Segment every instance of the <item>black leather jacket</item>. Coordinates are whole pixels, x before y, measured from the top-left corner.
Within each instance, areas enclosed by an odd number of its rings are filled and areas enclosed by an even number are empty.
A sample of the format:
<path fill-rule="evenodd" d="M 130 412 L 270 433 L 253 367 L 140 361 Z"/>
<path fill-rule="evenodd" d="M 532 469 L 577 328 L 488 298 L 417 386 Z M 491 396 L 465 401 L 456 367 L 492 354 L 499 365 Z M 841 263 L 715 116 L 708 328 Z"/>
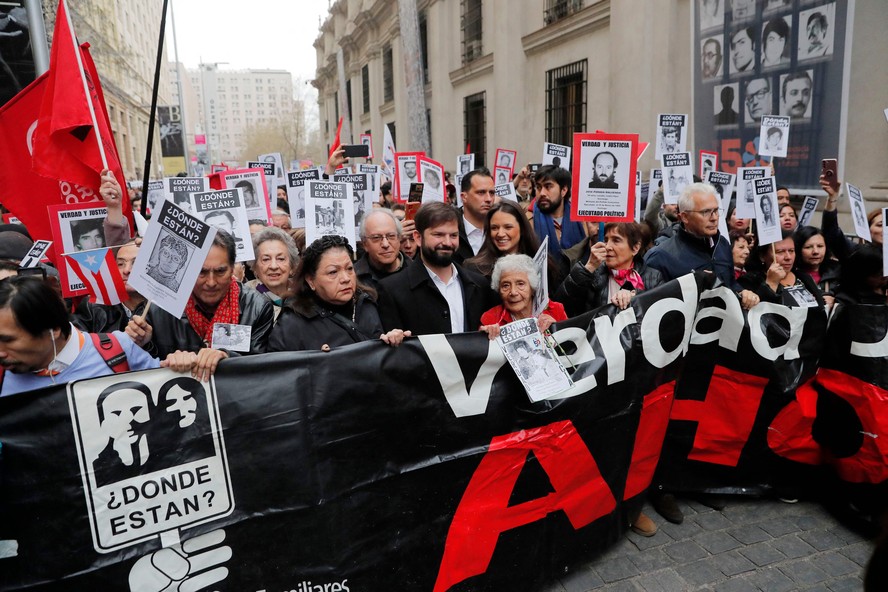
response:
<path fill-rule="evenodd" d="M 383 333 L 382 326 L 375 302 L 364 292 L 359 292 L 355 305 L 353 321 L 335 313 L 317 302 L 305 303 L 292 299 L 283 307 L 277 323 L 271 334 L 268 345 L 268 351 L 288 351 L 319 350 L 324 345 L 335 347 L 376 339 Z"/>
<path fill-rule="evenodd" d="M 603 262 L 594 272 L 589 272 L 583 262 L 577 262 L 555 294 L 554 299 L 563 304 L 569 317 L 573 317 L 608 304 L 609 300 L 609 286 L 610 270 Z M 642 278 L 646 291 L 663 283 L 662 275 L 659 271 L 640 263 L 636 263 L 635 268 Z"/>
<path fill-rule="evenodd" d="M 186 315 L 176 318 L 158 307 L 153 306 L 148 310 L 147 321 L 153 328 L 152 340 L 143 348 L 152 355 L 162 360 L 170 353 L 179 350 L 196 352 L 207 346 L 190 325 Z M 241 285 L 239 299 L 240 314 L 238 324 L 252 326 L 250 354 L 262 353 L 266 351 L 268 338 L 274 323 L 274 312 L 272 303 L 260 293 L 247 286 Z"/>

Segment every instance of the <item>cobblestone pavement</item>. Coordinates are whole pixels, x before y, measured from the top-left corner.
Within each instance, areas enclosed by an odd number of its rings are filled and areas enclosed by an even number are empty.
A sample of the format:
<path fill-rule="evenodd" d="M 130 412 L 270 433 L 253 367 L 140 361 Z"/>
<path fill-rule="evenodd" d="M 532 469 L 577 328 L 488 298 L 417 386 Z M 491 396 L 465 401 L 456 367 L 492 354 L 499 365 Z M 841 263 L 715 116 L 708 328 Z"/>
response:
<path fill-rule="evenodd" d="M 697 591 L 730 592 L 760 591 L 771 592 L 807 591 L 828 592 L 859 592 L 863 590 L 862 575 L 873 548 L 872 543 L 842 525 L 814 501 L 788 505 L 776 500 L 727 498 L 727 507 L 722 511 L 716 511 L 696 502 L 680 498 L 679 503 L 686 516 L 681 526 L 667 522 L 648 505 L 644 511 L 658 524 L 659 532 L 649 539 L 629 532 L 623 540 L 603 555 L 548 588 L 544 592 L 585 592 L 589 591 L 626 592 L 674 592 Z"/>

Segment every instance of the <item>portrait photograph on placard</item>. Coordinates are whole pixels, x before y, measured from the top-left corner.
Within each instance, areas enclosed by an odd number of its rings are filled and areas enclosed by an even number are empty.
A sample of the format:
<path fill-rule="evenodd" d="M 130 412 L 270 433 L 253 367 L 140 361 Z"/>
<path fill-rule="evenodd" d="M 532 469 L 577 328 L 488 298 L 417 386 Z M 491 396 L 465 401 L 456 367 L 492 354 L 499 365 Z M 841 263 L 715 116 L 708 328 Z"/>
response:
<path fill-rule="evenodd" d="M 778 116 L 768 115 L 762 117 L 758 153 L 763 156 L 780 157 L 786 157 L 789 138 L 790 124 L 790 117 L 786 116 Z"/>
<path fill-rule="evenodd" d="M 745 219 L 751 219 L 755 217 L 755 189 L 753 180 L 770 176 L 770 167 L 740 167 L 737 169 L 736 186 L 737 197 L 736 206 L 736 214 L 738 218 Z"/>
<path fill-rule="evenodd" d="M 407 200 L 407 197 L 411 183 L 420 182 L 418 158 L 425 155 L 421 152 L 410 152 L 400 153 L 395 153 L 395 166 L 396 170 L 395 179 L 393 190 L 395 198 L 402 202 Z"/>
<path fill-rule="evenodd" d="M 267 180 L 263 169 L 241 169 L 233 171 L 226 171 L 222 176 L 224 187 L 228 189 L 239 188 L 243 190 L 243 197 L 248 219 L 256 219 L 265 220 L 268 224 L 272 224 L 270 202 L 268 197 Z"/>
<path fill-rule="evenodd" d="M 752 180 L 755 196 L 754 195 L 757 245 L 765 245 L 780 241 L 783 237 L 777 207 L 776 185 L 773 177 L 766 177 Z"/>
<path fill-rule="evenodd" d="M 350 183 L 327 181 L 306 181 L 306 245 L 310 245 L 315 240 L 323 236 L 338 235 L 347 238 L 353 249 L 356 247 L 356 236 L 354 220 L 354 202 L 353 191 Z"/>
<path fill-rule="evenodd" d="M 693 182 L 693 170 L 691 154 L 687 152 L 674 153 L 664 154 L 662 163 L 664 203 L 669 204 L 677 204 L 680 196 L 685 187 Z"/>
<path fill-rule="evenodd" d="M 286 187 L 290 209 L 291 228 L 305 227 L 305 182 L 309 180 L 320 180 L 320 172 L 315 168 L 310 168 L 305 170 L 289 171 L 286 176 Z"/>
<path fill-rule="evenodd" d="M 475 169 L 475 154 L 462 154 L 457 157 L 457 176 L 460 177 Z"/>
<path fill-rule="evenodd" d="M 736 175 L 719 171 L 712 170 L 707 172 L 704 181 L 714 187 L 719 196 L 720 203 L 724 205 L 726 210 L 728 204 L 735 189 L 735 181 Z"/>
<path fill-rule="evenodd" d="M 180 207 L 191 213 L 192 209 L 190 194 L 210 190 L 208 177 L 167 177 L 163 179 L 166 197 Z M 153 208 L 160 207 L 155 201 Z"/>
<path fill-rule="evenodd" d="M 869 242 L 872 242 L 871 230 L 866 213 L 867 212 L 865 200 L 861 191 L 857 186 L 848 183 L 846 185 L 855 233 L 860 237 Z"/>
<path fill-rule="evenodd" d="M 684 114 L 659 114 L 657 119 L 656 146 L 656 151 L 655 158 L 662 163 L 664 153 L 686 152 L 688 115 Z"/>
<path fill-rule="evenodd" d="M 498 148 L 495 154 L 495 168 L 504 168 L 509 170 L 509 178 L 514 170 L 517 156 L 517 151 Z"/>
<path fill-rule="evenodd" d="M 423 184 L 423 203 L 430 201 L 445 201 L 445 194 L 446 190 L 444 178 L 444 170 L 442 165 L 438 162 L 421 156 L 419 159 L 420 171 L 420 180 Z"/>
<path fill-rule="evenodd" d="M 374 194 L 369 188 L 369 181 L 370 175 L 363 173 L 342 173 L 333 175 L 333 181 L 350 184 L 352 191 L 352 199 L 354 215 L 354 226 L 357 233 L 361 223 L 366 215 L 372 210 L 372 205 L 374 198 Z"/>
<path fill-rule="evenodd" d="M 818 198 L 811 196 L 806 196 L 799 211 L 798 218 L 798 228 L 801 228 L 805 226 L 811 225 L 811 219 L 819 204 Z"/>
<path fill-rule="evenodd" d="M 236 261 L 252 261 L 254 257 L 253 247 L 249 229 L 249 220 L 245 206 L 242 188 L 214 190 L 206 192 L 195 193 L 191 196 L 193 210 L 196 216 L 214 228 L 228 232 L 235 239 Z"/>
<path fill-rule="evenodd" d="M 716 152 L 704 150 L 700 150 L 698 154 L 698 160 L 699 174 L 700 178 L 705 179 L 707 174 L 709 171 L 718 170 L 718 153 Z"/>
<path fill-rule="evenodd" d="M 214 227 L 169 201 L 164 201 L 150 221 L 147 231 L 127 282 L 134 289 L 158 306 L 178 318 L 184 311 L 189 297 L 208 254 L 217 231 Z"/>
<path fill-rule="evenodd" d="M 84 204 L 67 204 L 47 207 L 53 238 L 54 250 L 63 294 L 66 298 L 88 293 L 86 287 L 80 280 L 68 262 L 61 262 L 60 254 L 90 250 L 106 247 L 103 222 L 108 212 L 104 205 L 83 208 Z"/>
<path fill-rule="evenodd" d="M 638 146 L 637 134 L 605 134 L 575 134 L 573 150 L 574 165 L 572 170 L 573 188 L 572 214 L 576 215 L 576 220 L 623 221 L 630 221 L 634 219 L 635 211 L 635 180 L 636 162 L 634 157 Z"/>

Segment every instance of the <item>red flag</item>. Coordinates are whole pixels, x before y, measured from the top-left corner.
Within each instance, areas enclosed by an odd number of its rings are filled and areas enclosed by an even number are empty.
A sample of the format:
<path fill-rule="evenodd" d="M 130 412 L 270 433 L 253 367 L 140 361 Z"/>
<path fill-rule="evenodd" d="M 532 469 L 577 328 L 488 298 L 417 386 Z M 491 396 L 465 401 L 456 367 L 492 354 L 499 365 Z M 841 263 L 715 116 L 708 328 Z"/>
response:
<path fill-rule="evenodd" d="M 100 185 L 100 174 L 105 166 L 113 171 L 122 188 L 126 187 L 106 110 L 100 82 L 86 44 L 79 46 L 73 36 L 64 0 L 59 1 L 50 59 L 50 65 L 37 127 L 34 132 L 32 168 L 34 172 L 53 179 L 69 181 L 81 186 L 97 189 Z M 127 193 L 123 190 L 123 208 L 128 214 L 130 209 Z"/>
<path fill-rule="evenodd" d="M 330 152 L 330 156 L 341 146 L 340 135 L 343 121 L 343 117 L 340 117 L 337 128 L 336 134 Z"/>
<path fill-rule="evenodd" d="M 469 142 L 466 143 L 465 154 L 471 154 L 471 146 Z"/>
<path fill-rule="evenodd" d="M 110 248 L 101 248 L 86 251 L 64 254 L 64 257 L 84 284 L 96 303 L 103 305 L 116 305 L 127 299 L 125 286 L 113 253 Z"/>

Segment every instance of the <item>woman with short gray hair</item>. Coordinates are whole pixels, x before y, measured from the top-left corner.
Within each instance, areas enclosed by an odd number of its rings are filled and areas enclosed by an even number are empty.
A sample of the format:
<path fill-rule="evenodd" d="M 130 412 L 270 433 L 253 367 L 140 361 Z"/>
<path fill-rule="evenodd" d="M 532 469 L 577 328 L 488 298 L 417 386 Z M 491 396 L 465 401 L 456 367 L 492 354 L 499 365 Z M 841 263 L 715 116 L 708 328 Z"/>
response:
<path fill-rule="evenodd" d="M 291 281 L 298 262 L 299 252 L 293 239 L 288 233 L 277 227 L 266 227 L 253 235 L 254 261 L 249 265 L 257 278 L 247 283 L 271 301 L 274 306 L 274 317 L 276 322 L 284 300 L 293 294 L 293 287 Z"/>
<path fill-rule="evenodd" d="M 481 318 L 481 331 L 486 332 L 491 339 L 495 339 L 499 334 L 500 327 L 513 321 L 532 317 L 534 298 L 540 286 L 540 277 L 531 258 L 522 254 L 504 255 L 496 261 L 491 277 L 491 286 L 500 296 L 502 303 L 484 313 Z M 550 300 L 547 306 L 537 320 L 540 331 L 546 331 L 554 322 L 566 320 L 567 316 L 562 305 Z"/>

